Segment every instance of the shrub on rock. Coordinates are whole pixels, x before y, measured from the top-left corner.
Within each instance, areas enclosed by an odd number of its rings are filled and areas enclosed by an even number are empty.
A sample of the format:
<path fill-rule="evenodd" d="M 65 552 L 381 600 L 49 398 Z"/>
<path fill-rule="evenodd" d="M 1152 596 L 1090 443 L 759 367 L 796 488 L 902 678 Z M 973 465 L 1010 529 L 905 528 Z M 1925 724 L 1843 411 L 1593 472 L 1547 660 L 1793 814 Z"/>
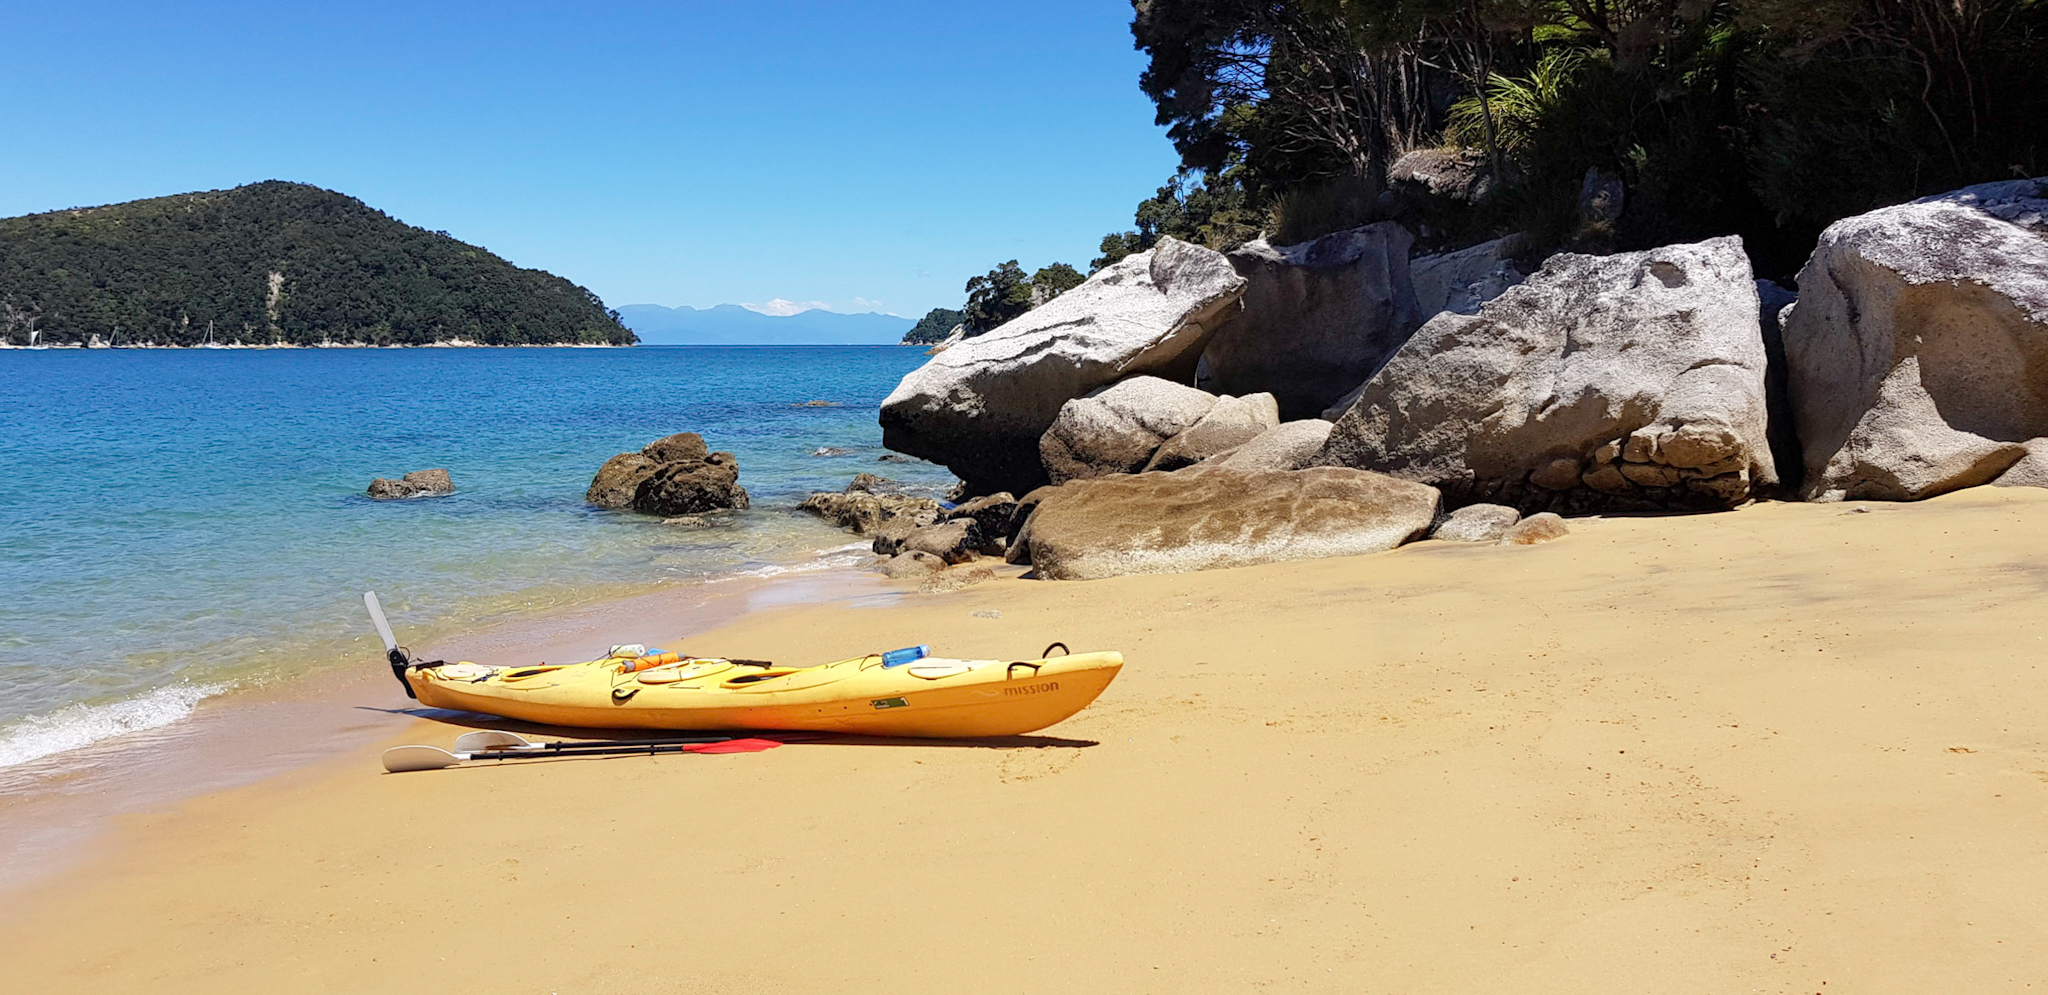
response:
<path fill-rule="evenodd" d="M 1726 507 L 1748 499 L 1752 486 L 1777 480 L 1767 441 L 1764 357 L 1754 280 L 1738 237 L 1609 256 L 1554 255 L 1539 272 L 1469 316 L 1446 312 L 1430 320 L 1367 384 L 1335 425 L 1317 463 L 1374 470 L 1440 487 L 1454 503 L 1495 502 L 1528 511 Z"/>
<path fill-rule="evenodd" d="M 1804 494 L 1809 500 L 1916 499 L 1997 480 L 2027 456 L 2026 442 L 2048 436 L 2048 215 L 2048 178 L 1977 185 L 1839 221 L 1827 228 L 1799 278 L 1801 294 L 1784 318 L 1783 336 L 1805 465 Z"/>

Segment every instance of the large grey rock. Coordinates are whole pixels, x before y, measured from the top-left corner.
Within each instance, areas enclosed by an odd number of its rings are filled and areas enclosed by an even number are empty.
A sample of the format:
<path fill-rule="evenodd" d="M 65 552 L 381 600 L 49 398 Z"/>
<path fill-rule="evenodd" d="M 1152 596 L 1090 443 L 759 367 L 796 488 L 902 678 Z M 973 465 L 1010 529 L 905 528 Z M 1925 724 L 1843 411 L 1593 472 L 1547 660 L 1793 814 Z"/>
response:
<path fill-rule="evenodd" d="M 712 510 L 749 508 L 749 495 L 737 482 L 739 471 L 735 457 L 729 452 L 711 453 L 697 433 L 677 433 L 650 443 L 639 452 L 615 455 L 599 468 L 585 494 L 588 503 L 611 510 L 631 510 L 667 517 L 693 515 Z"/>
<path fill-rule="evenodd" d="M 1244 472 L 1221 467 L 1197 466 L 1176 472 L 1110 476 L 1070 482 L 1044 493 L 1013 544 L 1011 560 L 1031 563 L 1037 576 L 1049 579 L 1089 579 L 1120 575 L 1169 573 L 1319 557 L 1379 552 L 1425 535 L 1438 509 L 1436 489 L 1364 471 L 1327 467 L 1279 473 Z"/>
<path fill-rule="evenodd" d="M 1524 275 L 1512 260 L 1522 250 L 1525 241 L 1520 235 L 1511 235 L 1461 250 L 1412 258 L 1409 262 L 1418 318 L 1424 321 L 1443 311 L 1475 315 L 1481 306 L 1523 281 Z"/>
<path fill-rule="evenodd" d="M 1326 442 L 1332 427 L 1332 422 L 1320 419 L 1306 419 L 1283 423 L 1265 432 L 1231 452 L 1212 459 L 1218 465 L 1242 471 L 1283 471 L 1300 469 L 1309 466 Z"/>
<path fill-rule="evenodd" d="M 1154 248 L 1104 268 L 1078 287 L 1000 327 L 950 347 L 904 378 L 882 405 L 883 442 L 889 448 L 946 465 L 975 493 L 1025 492 L 1046 481 L 1038 444 L 1066 402 L 1112 382 L 1145 373 L 1188 383 L 1205 341 L 1238 302 L 1246 284 L 1220 253 L 1166 237 Z"/>
<path fill-rule="evenodd" d="M 1280 425 L 1276 399 L 1267 392 L 1240 397 L 1223 397 L 1196 423 L 1161 445 L 1146 466 L 1146 470 L 1173 470 L 1194 464 L 1244 445 Z"/>
<path fill-rule="evenodd" d="M 1554 255 L 1538 273 L 1469 316 L 1445 312 L 1432 319 L 1372 378 L 1334 427 L 1318 463 L 1370 469 L 1441 487 L 1452 503 L 1496 502 L 1530 511 L 1726 506 L 1745 500 L 1752 485 L 1776 480 L 1766 437 L 1764 362 L 1753 276 L 1738 237 L 1610 256 Z"/>
<path fill-rule="evenodd" d="M 1801 294 L 1786 316 L 1783 332 L 1806 474 L 1803 491 L 1810 500 L 1874 499 L 1911 500 L 1996 480 L 2027 455 L 2026 441 L 2048 435 L 2048 178 L 1979 185 L 1846 219 L 1827 228 L 1799 277 Z"/>
<path fill-rule="evenodd" d="M 1048 478 L 1054 483 L 1112 473 L 1130 473 L 1142 469 L 1162 443 L 1198 423 L 1218 401 L 1213 394 L 1151 376 L 1139 376 L 1066 402 L 1039 442 L 1040 457 Z"/>
<path fill-rule="evenodd" d="M 1277 247 L 1256 240 L 1230 253 L 1230 262 L 1245 279 L 1244 310 L 1220 326 L 1202 354 L 1209 378 L 1201 386 L 1218 394 L 1273 393 L 1285 419 L 1312 417 L 1363 380 L 1400 347 L 1419 321 L 1408 266 L 1412 235 L 1397 223 L 1385 222 L 1331 234 L 1307 243 Z"/>
<path fill-rule="evenodd" d="M 1435 528 L 1431 538 L 1455 542 L 1496 542 L 1522 519 L 1517 509 L 1501 505 L 1481 503 L 1459 508 Z"/>
<path fill-rule="evenodd" d="M 2024 447 L 2028 452 L 1992 482 L 1998 486 L 2024 486 L 2048 488 L 2048 438 L 2037 438 L 2026 443 Z"/>

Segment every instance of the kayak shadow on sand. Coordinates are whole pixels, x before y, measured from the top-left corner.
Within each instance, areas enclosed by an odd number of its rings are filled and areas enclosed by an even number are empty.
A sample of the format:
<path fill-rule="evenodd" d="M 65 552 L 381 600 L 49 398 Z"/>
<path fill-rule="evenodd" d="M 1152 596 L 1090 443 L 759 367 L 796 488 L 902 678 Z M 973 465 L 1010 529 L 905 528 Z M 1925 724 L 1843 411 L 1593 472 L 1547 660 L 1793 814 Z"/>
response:
<path fill-rule="evenodd" d="M 806 731 L 738 730 L 702 730 L 708 734 L 723 732 L 785 743 L 868 747 L 872 746 L 1003 749 L 1052 748 L 1083 749 L 1099 745 L 1098 741 L 1031 734 L 980 738 L 933 738 L 883 737 Z M 500 730 L 524 735 L 554 737 L 586 741 L 615 740 L 623 742 L 674 733 L 666 730 L 570 728 L 520 721 L 479 713 L 419 706 L 392 708 L 357 705 L 358 709 L 426 719 L 466 730 Z"/>

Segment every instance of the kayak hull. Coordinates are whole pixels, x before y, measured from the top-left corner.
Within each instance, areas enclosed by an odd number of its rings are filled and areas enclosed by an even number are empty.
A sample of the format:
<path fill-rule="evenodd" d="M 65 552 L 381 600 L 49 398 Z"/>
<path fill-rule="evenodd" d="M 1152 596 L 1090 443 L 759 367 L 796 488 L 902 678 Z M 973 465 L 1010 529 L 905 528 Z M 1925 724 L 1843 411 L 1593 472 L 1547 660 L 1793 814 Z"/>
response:
<path fill-rule="evenodd" d="M 806 668 L 785 669 L 717 660 L 694 660 L 634 673 L 628 660 L 607 659 L 556 667 L 490 668 L 467 663 L 408 669 L 405 678 L 423 705 L 484 713 L 550 725 L 590 728 L 813 731 L 896 737 L 953 738 L 1008 736 L 1037 731 L 1068 718 L 1092 702 L 1120 672 L 1122 655 L 1106 651 L 1027 661 L 967 661 L 924 659 L 906 666 L 885 667 L 877 656 Z"/>

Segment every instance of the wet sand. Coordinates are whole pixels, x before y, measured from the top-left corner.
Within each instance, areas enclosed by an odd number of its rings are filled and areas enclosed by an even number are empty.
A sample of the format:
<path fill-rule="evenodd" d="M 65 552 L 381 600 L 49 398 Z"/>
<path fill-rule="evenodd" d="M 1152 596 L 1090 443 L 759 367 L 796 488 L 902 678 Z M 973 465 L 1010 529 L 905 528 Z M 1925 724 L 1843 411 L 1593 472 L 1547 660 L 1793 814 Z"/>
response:
<path fill-rule="evenodd" d="M 1002 579 L 951 594 L 771 607 L 688 642 L 691 649 L 792 662 L 925 641 L 947 655 L 1028 657 L 1053 640 L 1126 652 L 1126 671 L 1094 707 L 1038 736 L 990 743 L 801 743 L 758 754 L 532 762 L 385 776 L 371 745 L 260 783 L 129 816 L 89 860 L 5 899 L 13 906 L 0 945 L 10 985 L 28 991 L 750 992 L 1625 991 L 1917 992 L 2023 990 L 2047 980 L 2048 646 L 2048 491 L 1985 488 L 1913 505 L 1763 505 L 1716 516 L 1579 520 L 1569 538 L 1525 549 L 1421 543 L 1378 556 L 1075 584 Z M 419 718 L 380 743 L 450 741 L 462 726 Z M 389 680 L 359 685 L 365 708 L 404 704 Z"/>

